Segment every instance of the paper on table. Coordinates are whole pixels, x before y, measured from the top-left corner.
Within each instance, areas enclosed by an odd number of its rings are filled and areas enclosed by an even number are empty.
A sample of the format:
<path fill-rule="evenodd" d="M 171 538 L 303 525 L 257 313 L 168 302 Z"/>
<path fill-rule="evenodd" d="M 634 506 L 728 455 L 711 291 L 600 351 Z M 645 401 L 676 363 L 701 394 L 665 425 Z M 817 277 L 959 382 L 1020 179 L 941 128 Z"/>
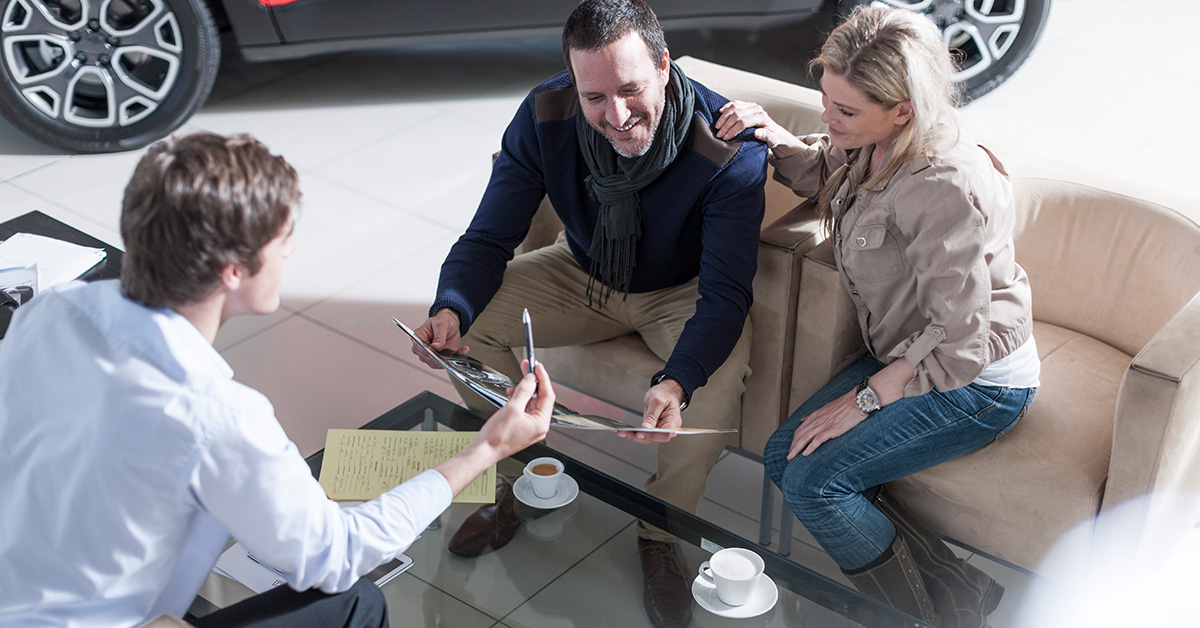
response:
<path fill-rule="evenodd" d="M 104 249 L 86 247 L 39 235 L 18 232 L 0 244 L 0 268 L 37 266 L 39 279 L 38 291 L 46 290 L 54 286 L 77 278 L 106 258 Z"/>
<path fill-rule="evenodd" d="M 327 438 L 319 481 L 329 497 L 335 500 L 369 500 L 446 460 L 472 442 L 478 432 L 451 432 L 329 429 Z M 496 465 L 493 464 L 485 473 L 474 481 L 453 500 L 459 503 L 495 503 Z"/>

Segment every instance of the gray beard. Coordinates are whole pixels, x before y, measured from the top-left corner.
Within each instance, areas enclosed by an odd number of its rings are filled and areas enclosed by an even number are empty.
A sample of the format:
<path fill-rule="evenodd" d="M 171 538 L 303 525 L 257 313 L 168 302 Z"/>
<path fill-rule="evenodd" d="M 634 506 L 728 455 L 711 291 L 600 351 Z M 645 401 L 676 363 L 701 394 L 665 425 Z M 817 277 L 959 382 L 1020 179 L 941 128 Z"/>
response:
<path fill-rule="evenodd" d="M 656 129 L 654 129 L 649 137 L 649 139 L 643 148 L 635 154 L 625 152 L 622 148 L 620 148 L 614 140 L 605 134 L 601 133 L 611 144 L 617 154 L 625 158 L 632 159 L 646 154 L 653 145 L 656 135 Z"/>

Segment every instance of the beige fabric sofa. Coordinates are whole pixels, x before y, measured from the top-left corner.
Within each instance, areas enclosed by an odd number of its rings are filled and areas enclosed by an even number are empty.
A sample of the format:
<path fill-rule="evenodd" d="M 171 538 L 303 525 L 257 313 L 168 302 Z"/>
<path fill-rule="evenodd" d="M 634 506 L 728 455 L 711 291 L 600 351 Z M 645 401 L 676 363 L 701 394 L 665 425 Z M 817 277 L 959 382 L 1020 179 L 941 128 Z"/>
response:
<path fill-rule="evenodd" d="M 1016 258 L 1030 275 L 1034 297 L 1035 337 L 1043 363 L 1042 386 L 1026 418 L 1000 440 L 979 451 L 891 484 L 895 494 L 945 536 L 1010 563 L 1062 580 L 1086 570 L 1098 542 L 1144 551 L 1171 545 L 1200 519 L 1200 263 L 1200 207 L 1195 199 L 1173 198 L 984 140 L 1011 173 L 1017 201 Z M 779 184 L 769 180 L 759 273 L 755 280 L 753 368 L 742 403 L 741 430 L 734 445 L 759 456 L 766 439 L 790 412 L 864 350 L 853 309 L 833 265 L 832 254 L 807 207 Z M 639 408 L 648 377 L 663 364 L 634 336 L 588 346 L 547 351 L 545 358 L 560 381 L 625 407 Z M 687 74 L 728 97 L 760 102 L 776 120 L 797 134 L 822 131 L 820 99 L 815 91 L 685 57 L 678 61 Z M 1056 560 L 1045 562 L 1055 544 L 1060 546 Z M 786 554 L 788 535 L 783 533 L 780 550 Z M 1108 518 L 1120 505 L 1123 516 Z"/>

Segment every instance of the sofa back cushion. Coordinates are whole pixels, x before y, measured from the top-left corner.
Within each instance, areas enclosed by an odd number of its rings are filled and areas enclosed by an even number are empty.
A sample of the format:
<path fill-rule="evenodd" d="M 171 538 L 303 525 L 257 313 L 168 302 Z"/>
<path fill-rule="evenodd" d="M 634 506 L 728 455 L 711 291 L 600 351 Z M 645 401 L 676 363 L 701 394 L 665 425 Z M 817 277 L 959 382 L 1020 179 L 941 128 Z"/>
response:
<path fill-rule="evenodd" d="M 744 71 L 686 56 L 676 60 L 686 75 L 731 100 L 742 100 L 758 103 L 777 122 L 796 135 L 804 135 L 825 131 L 827 127 L 820 119 L 823 109 L 819 92 L 811 89 Z M 766 209 L 763 225 L 764 229 L 801 202 L 790 189 L 774 180 L 773 172 L 769 172 L 766 187 Z"/>
<path fill-rule="evenodd" d="M 1093 337 L 1129 355 L 1135 355 L 1200 289 L 1200 225 L 1169 207 L 1123 194 L 1065 180 L 1018 176 L 1013 179 L 1017 216 L 1014 237 L 1018 263 L 1029 273 L 1033 294 L 1034 318 Z"/>

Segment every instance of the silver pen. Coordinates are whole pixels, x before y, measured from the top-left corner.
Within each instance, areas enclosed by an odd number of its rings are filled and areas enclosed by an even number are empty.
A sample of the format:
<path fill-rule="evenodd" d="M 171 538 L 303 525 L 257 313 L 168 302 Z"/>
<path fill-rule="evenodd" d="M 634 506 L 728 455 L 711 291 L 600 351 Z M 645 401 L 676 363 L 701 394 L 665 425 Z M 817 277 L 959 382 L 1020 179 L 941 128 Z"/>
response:
<path fill-rule="evenodd" d="M 522 318 L 525 332 L 527 354 L 529 365 L 529 372 L 533 373 L 537 363 L 534 352 L 534 347 L 531 322 L 531 318 L 528 309 L 524 309 Z"/>
<path fill-rule="evenodd" d="M 286 576 L 282 572 L 275 568 L 267 564 L 248 552 L 247 551 L 247 556 L 250 560 L 259 565 L 273 572 L 286 580 Z"/>

